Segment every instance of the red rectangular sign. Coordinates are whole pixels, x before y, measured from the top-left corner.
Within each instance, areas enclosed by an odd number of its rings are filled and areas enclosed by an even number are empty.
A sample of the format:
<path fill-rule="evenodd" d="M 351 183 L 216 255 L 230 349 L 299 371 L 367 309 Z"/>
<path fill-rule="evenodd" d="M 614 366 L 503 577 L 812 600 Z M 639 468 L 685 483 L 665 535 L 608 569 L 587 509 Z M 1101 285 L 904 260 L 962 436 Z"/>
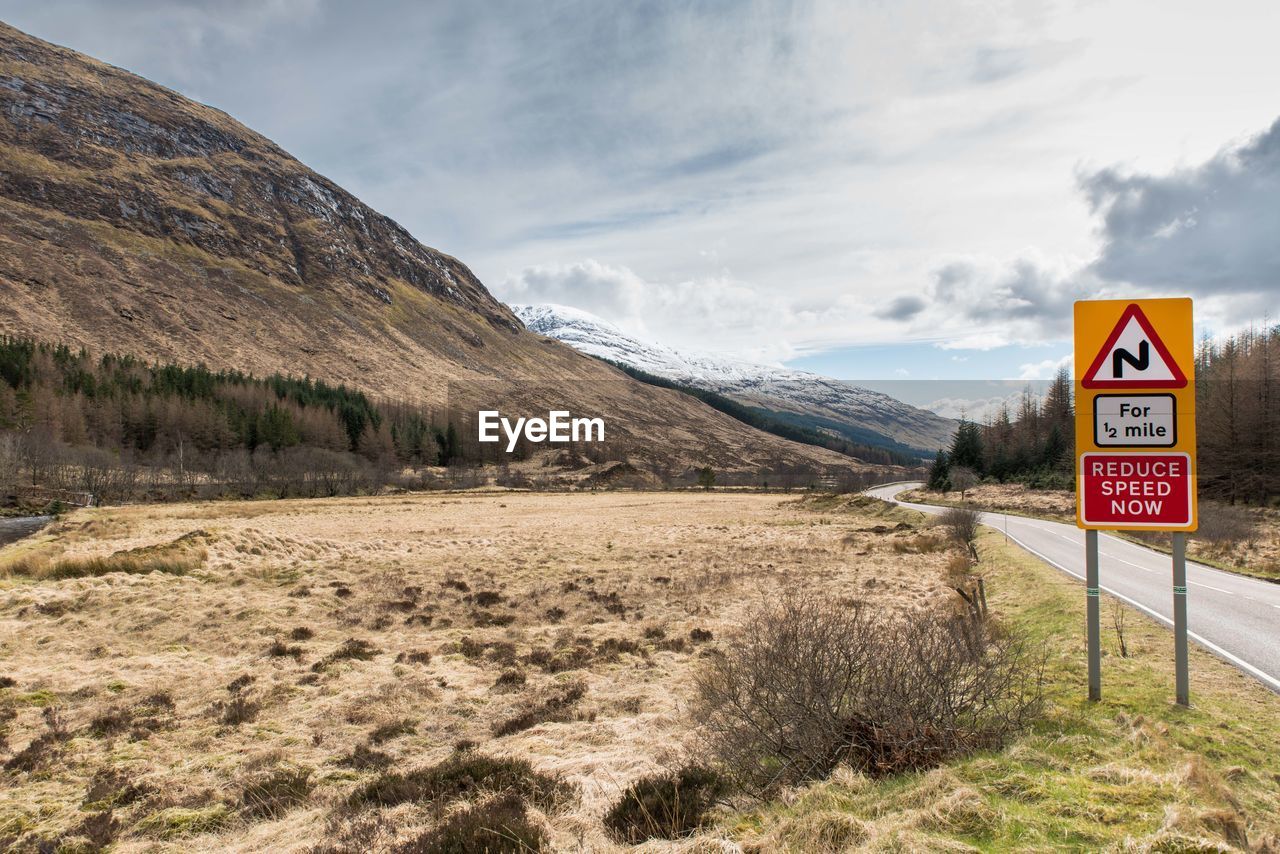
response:
<path fill-rule="evenodd" d="M 1193 486 L 1190 456 L 1185 453 L 1107 453 L 1087 452 L 1080 457 L 1081 519 L 1086 525 L 1104 525 L 1124 528 L 1165 527 L 1191 524 Z"/>

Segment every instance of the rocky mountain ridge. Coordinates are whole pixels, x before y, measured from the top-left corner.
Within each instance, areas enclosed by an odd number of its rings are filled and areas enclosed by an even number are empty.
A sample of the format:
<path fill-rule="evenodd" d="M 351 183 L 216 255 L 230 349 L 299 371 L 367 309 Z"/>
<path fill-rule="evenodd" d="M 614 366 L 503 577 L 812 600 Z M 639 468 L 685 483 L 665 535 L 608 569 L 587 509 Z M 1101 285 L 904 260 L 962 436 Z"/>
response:
<path fill-rule="evenodd" d="M 545 413 L 550 404 L 609 418 L 618 453 L 640 462 L 749 468 L 776 462 L 822 468 L 851 466 L 850 459 L 756 431 L 677 392 L 652 388 L 556 342 L 529 333 L 460 261 L 418 242 L 409 232 L 224 113 L 125 71 L 0 25 L 0 333 L 157 360 L 269 375 L 276 372 L 346 384 L 378 397 L 443 408 L 470 397 L 523 414 Z"/>

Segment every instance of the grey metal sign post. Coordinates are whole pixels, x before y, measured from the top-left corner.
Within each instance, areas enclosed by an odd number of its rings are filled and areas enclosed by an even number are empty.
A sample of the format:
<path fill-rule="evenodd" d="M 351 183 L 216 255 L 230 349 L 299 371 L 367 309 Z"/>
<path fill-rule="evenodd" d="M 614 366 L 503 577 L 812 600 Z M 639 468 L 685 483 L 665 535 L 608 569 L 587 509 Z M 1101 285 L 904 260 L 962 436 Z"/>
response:
<path fill-rule="evenodd" d="M 1101 697 L 1100 609 L 1099 592 L 1099 536 L 1097 530 L 1086 530 L 1086 594 L 1088 661 L 1088 697 L 1090 701 L 1099 701 Z"/>
<path fill-rule="evenodd" d="M 1182 532 L 1173 532 L 1172 537 L 1174 637 L 1175 641 L 1176 701 L 1181 706 L 1189 706 L 1188 638 L 1187 617 L 1186 540 L 1186 535 Z"/>

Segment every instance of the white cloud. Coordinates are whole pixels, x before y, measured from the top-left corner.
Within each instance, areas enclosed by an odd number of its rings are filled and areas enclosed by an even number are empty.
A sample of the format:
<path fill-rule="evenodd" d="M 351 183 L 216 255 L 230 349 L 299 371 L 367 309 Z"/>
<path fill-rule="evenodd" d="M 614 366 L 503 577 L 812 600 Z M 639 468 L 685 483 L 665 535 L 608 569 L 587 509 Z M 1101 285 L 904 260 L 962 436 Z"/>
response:
<path fill-rule="evenodd" d="M 460 257 L 502 296 L 528 301 L 546 293 L 672 343 L 773 358 L 849 345 L 915 340 L 958 349 L 1065 340 L 1071 300 L 1117 287 L 1155 293 L 1171 286 L 1194 292 L 1204 323 L 1239 323 L 1274 306 L 1276 224 L 1274 152 L 1260 141 L 1220 155 L 1221 144 L 1273 122 L 1280 53 L 1274 49 L 1280 6 L 1266 0 L 1222 0 L 1217 4 L 1102 4 L 1080 0 L 906 0 L 894 4 L 768 0 L 675 4 L 495 3 L 483 10 L 465 0 L 347 4 L 321 1 L 71 0 L 57 3 L 0 0 L 0 19 L 134 70 L 230 112 L 403 224 L 424 242 Z"/>
<path fill-rule="evenodd" d="M 1045 380 L 1052 379 L 1059 369 L 1063 367 L 1070 367 L 1074 360 L 1072 354 L 1058 359 L 1047 359 L 1032 363 L 1025 363 L 1020 365 L 1018 378 L 1022 380 Z"/>
<path fill-rule="evenodd" d="M 673 282 L 650 282 L 630 270 L 589 260 L 565 266 L 528 268 L 494 286 L 498 297 L 510 303 L 554 303 L 568 305 L 594 313 L 639 336 L 656 339 L 672 346 L 705 349 L 708 338 L 751 357 L 773 361 L 794 355 L 788 335 L 813 317 L 812 313 L 798 310 L 780 297 L 767 296 L 726 275 Z"/>

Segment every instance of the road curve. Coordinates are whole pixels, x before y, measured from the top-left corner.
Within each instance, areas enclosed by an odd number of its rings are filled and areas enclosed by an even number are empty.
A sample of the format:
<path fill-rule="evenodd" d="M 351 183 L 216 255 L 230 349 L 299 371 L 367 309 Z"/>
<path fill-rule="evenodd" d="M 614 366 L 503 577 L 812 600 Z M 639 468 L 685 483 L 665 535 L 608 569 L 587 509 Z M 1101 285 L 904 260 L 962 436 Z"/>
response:
<path fill-rule="evenodd" d="M 1188 630 L 1189 638 L 1275 690 L 1280 693 L 1280 585 L 1223 571 L 1188 561 Z M 1099 538 L 1101 588 L 1167 625 L 1172 627 L 1171 557 L 1102 532 Z M 1060 570 L 1083 582 L 1085 573 L 1084 531 L 1072 525 L 987 511 L 981 515 L 983 523 L 1007 534 L 1010 540 Z M 921 486 L 917 483 L 897 483 L 866 490 L 869 495 L 933 515 L 947 508 L 897 501 L 898 493 Z"/>

